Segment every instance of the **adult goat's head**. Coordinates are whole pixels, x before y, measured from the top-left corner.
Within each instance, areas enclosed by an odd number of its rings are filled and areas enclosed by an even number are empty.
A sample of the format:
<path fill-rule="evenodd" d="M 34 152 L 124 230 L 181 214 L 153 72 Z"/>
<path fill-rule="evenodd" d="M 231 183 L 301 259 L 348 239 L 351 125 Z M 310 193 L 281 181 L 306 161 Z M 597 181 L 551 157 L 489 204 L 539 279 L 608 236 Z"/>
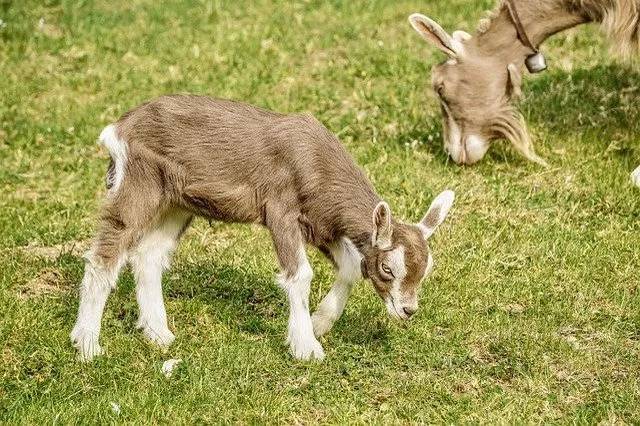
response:
<path fill-rule="evenodd" d="M 416 13 L 409 17 L 410 24 L 424 39 L 447 55 L 449 59 L 432 68 L 432 85 L 439 99 L 443 116 L 444 148 L 457 164 L 473 164 L 484 157 L 492 141 L 499 139 L 508 139 L 518 151 L 530 160 L 543 164 L 543 160 L 535 154 L 523 118 L 512 103 L 521 95 L 521 63 L 510 62 L 508 54 L 492 54 L 490 46 L 481 46 L 479 41 L 464 31 L 455 31 L 451 36 L 437 23 L 428 17 Z"/>

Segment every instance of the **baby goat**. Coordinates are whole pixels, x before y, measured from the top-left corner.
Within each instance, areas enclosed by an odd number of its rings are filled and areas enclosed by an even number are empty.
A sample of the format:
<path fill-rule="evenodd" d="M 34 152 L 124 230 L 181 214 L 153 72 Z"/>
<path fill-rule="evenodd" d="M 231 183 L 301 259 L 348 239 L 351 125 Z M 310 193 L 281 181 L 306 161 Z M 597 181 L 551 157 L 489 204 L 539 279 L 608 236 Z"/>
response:
<path fill-rule="evenodd" d="M 102 352 L 98 343 L 102 313 L 109 293 L 115 285 L 120 269 L 127 260 L 131 263 L 136 282 L 136 295 L 140 310 L 138 326 L 151 341 L 166 347 L 175 339 L 168 327 L 161 286 L 162 271 L 169 266 L 170 254 L 195 215 L 227 222 L 260 223 L 270 230 L 281 270 L 276 279 L 289 299 L 288 341 L 292 354 L 299 359 L 322 359 L 325 352 L 316 337 L 325 334 L 342 313 L 353 283 L 361 277 L 370 278 L 392 317 L 407 319 L 418 310 L 417 295 L 421 282 L 434 266 L 426 241 L 444 220 L 454 200 L 454 193 L 446 190 L 437 197 L 420 223 L 413 225 L 398 222 L 336 137 L 310 115 L 283 115 L 241 103 L 198 96 L 177 95 L 162 97 L 137 107 L 103 130 L 99 140 L 110 150 L 111 162 L 107 175 L 108 191 L 97 235 L 91 249 L 87 254 L 78 315 L 71 337 L 83 360 L 89 360 Z M 318 247 L 334 264 L 337 270 L 336 281 L 313 315 L 309 313 L 309 296 L 312 271 L 305 253 L 305 242 Z"/>

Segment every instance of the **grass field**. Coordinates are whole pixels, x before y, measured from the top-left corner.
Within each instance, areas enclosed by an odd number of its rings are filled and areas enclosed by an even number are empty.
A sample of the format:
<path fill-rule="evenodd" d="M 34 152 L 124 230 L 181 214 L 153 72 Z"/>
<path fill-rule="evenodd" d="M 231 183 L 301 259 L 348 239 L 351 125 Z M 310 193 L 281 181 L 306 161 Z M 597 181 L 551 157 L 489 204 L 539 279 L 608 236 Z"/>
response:
<path fill-rule="evenodd" d="M 640 79 L 638 66 L 614 61 L 596 27 L 585 27 L 558 35 L 545 46 L 552 70 L 526 80 L 522 108 L 535 136 L 538 151 L 551 165 L 547 170 L 521 160 L 506 144 L 497 144 L 481 165 L 462 169 L 449 162 L 443 152 L 438 107 L 428 88 L 430 66 L 443 59 L 412 31 L 406 17 L 416 10 L 437 17 L 449 29 L 473 29 L 493 1 L 186 1 L 0 1 L 0 423 L 86 423 L 95 422 L 167 423 L 218 422 L 358 423 L 457 422 L 516 423 L 611 423 L 640 421 L 640 192 L 629 183 L 629 174 L 640 162 Z M 432 243 L 437 268 L 422 290 L 420 311 L 406 327 L 391 320 L 368 282 L 359 283 L 342 319 L 322 341 L 327 357 L 322 364 L 294 362 L 284 343 L 287 303 L 273 280 L 277 267 L 269 236 L 261 227 L 197 222 L 187 234 L 164 281 L 167 310 L 177 340 L 166 353 L 149 345 L 134 328 L 137 314 L 131 272 L 125 272 L 107 305 L 100 341 L 107 354 L 88 366 L 78 363 L 68 337 L 76 316 L 78 284 L 84 267 L 80 255 L 93 231 L 109 156 L 94 143 L 101 129 L 144 100 L 177 91 L 238 99 L 282 112 L 310 111 L 338 135 L 400 218 L 417 221 L 437 192 L 451 187 L 458 195 L 452 214 Z M 332 283 L 332 267 L 316 252 L 310 251 L 315 273 L 311 302 L 314 307 Z M 170 357 L 183 359 L 171 379 L 161 374 L 161 364 Z"/>

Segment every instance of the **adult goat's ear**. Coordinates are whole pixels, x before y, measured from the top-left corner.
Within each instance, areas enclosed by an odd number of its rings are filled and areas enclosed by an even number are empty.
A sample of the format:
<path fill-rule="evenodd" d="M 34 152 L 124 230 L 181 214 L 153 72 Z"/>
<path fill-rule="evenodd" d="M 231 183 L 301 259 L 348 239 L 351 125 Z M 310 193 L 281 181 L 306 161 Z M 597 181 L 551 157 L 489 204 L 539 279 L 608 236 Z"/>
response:
<path fill-rule="evenodd" d="M 464 42 L 470 40 L 472 37 L 472 35 L 462 30 L 457 30 L 452 33 L 452 38 L 460 42 Z"/>
<path fill-rule="evenodd" d="M 392 235 L 391 212 L 387 203 L 381 200 L 374 209 L 372 218 L 373 224 L 372 245 L 380 249 L 387 249 L 391 247 L 392 241 Z"/>
<path fill-rule="evenodd" d="M 517 98 L 521 97 L 522 93 L 521 87 L 522 83 L 522 76 L 516 65 L 511 62 L 507 67 L 508 75 L 507 88 L 507 92 L 510 98 Z"/>
<path fill-rule="evenodd" d="M 463 34 L 459 33 L 456 38 L 451 36 L 437 23 L 428 17 L 418 13 L 415 13 L 409 16 L 409 21 L 413 28 L 425 39 L 437 48 L 445 53 L 450 57 L 455 59 L 461 57 L 463 53 L 462 39 L 464 38 Z"/>
<path fill-rule="evenodd" d="M 455 195 L 453 191 L 449 190 L 445 190 L 434 199 L 429 209 L 423 218 L 417 225 L 422 232 L 425 239 L 431 237 L 438 227 L 445 219 L 455 199 Z"/>

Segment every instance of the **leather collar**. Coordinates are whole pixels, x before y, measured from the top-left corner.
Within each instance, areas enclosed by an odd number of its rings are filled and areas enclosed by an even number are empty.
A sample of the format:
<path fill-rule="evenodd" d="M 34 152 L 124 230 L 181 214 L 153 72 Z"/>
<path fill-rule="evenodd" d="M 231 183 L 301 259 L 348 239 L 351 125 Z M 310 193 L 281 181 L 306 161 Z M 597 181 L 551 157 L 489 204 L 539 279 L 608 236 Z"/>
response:
<path fill-rule="evenodd" d="M 544 71 L 547 67 L 545 58 L 542 54 L 531 42 L 523 26 L 515 6 L 514 0 L 504 0 L 517 33 L 518 39 L 527 47 L 531 49 L 534 52 L 526 57 L 525 64 L 530 73 L 536 73 Z"/>

